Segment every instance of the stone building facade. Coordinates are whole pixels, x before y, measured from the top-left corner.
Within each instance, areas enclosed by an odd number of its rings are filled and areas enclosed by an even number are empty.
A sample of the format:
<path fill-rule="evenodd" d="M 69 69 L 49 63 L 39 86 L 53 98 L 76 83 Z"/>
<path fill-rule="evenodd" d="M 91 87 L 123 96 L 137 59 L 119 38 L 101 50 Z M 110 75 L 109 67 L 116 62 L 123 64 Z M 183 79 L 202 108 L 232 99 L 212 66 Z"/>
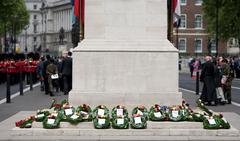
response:
<path fill-rule="evenodd" d="M 206 54 L 209 52 L 208 49 L 209 43 L 211 43 L 211 53 L 216 53 L 216 48 L 215 39 L 210 38 L 206 30 L 207 23 L 206 22 L 203 17 L 202 10 L 202 0 L 180 0 L 181 4 L 181 24 L 178 30 L 174 28 L 173 35 L 173 42 L 178 48 L 180 53 L 183 54 L 191 55 Z M 230 39 L 228 42 L 219 40 L 218 49 L 218 53 L 221 54 L 237 54 L 239 51 L 239 49 L 235 43 L 236 42 L 234 39 Z M 177 42 L 178 39 L 178 44 Z"/>

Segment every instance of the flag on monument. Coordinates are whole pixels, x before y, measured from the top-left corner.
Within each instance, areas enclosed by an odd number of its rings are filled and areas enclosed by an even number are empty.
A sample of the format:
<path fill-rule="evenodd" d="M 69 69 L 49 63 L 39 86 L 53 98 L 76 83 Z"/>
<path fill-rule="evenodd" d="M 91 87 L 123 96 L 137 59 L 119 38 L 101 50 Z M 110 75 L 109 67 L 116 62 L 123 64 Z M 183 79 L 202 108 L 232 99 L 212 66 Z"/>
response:
<path fill-rule="evenodd" d="M 74 0 L 74 14 L 79 20 L 80 14 L 80 0 Z"/>
<path fill-rule="evenodd" d="M 172 4 L 173 8 L 172 6 L 173 12 L 173 23 L 174 27 L 179 27 L 180 26 L 181 18 L 180 19 L 181 13 L 180 0 L 172 0 Z"/>

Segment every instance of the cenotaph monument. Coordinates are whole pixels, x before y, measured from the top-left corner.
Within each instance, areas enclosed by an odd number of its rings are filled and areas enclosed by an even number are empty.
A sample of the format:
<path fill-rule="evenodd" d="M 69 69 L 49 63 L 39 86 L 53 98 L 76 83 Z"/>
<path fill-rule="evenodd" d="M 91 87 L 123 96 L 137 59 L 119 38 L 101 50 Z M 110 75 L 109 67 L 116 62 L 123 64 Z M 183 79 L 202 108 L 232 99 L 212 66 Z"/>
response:
<path fill-rule="evenodd" d="M 182 95 L 178 90 L 178 51 L 167 39 L 167 0 L 85 0 L 85 38 L 73 51 L 73 88 L 69 95 L 69 100 L 71 104 L 75 106 L 85 103 L 94 106 L 102 104 L 109 106 L 115 106 L 121 104 L 128 106 L 133 106 L 141 104 L 148 106 L 156 104 L 167 105 L 176 105 L 181 103 Z"/>

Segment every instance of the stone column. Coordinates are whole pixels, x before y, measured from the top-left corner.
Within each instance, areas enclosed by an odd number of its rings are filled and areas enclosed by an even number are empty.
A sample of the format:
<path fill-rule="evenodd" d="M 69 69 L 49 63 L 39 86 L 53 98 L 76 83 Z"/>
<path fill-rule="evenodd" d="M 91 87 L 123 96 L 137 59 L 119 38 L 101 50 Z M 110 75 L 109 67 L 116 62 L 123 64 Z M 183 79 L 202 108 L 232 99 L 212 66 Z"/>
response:
<path fill-rule="evenodd" d="M 182 95 L 178 91 L 178 51 L 167 39 L 167 0 L 87 0 L 85 3 L 85 38 L 73 52 L 73 88 L 69 96 L 70 104 L 77 105 L 85 103 L 92 105 L 104 104 L 110 106 L 114 106 L 118 104 L 123 104 L 127 106 L 135 106 L 141 104 L 148 106 L 156 104 L 169 105 L 181 104 Z"/>

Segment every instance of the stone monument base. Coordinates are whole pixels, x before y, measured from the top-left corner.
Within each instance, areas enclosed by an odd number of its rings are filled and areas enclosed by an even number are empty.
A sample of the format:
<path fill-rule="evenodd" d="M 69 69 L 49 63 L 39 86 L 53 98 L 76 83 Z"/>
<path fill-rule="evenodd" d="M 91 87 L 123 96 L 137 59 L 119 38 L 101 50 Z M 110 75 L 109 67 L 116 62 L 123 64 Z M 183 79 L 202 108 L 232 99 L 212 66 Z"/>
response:
<path fill-rule="evenodd" d="M 158 140 L 167 141 L 188 141 L 192 140 L 196 141 L 212 141 L 210 140 L 219 141 L 235 141 L 240 140 L 239 130 L 233 127 L 231 129 L 209 130 L 203 129 L 202 123 L 194 122 L 152 122 L 148 121 L 147 129 L 111 129 L 94 129 L 92 122 L 82 122 L 75 126 L 65 122 L 61 122 L 61 128 L 57 129 L 42 129 L 42 123 L 33 122 L 33 128 L 25 129 L 14 127 L 14 122 L 34 114 L 36 113 L 33 111 L 22 111 L 2 122 L 0 122 L 0 141 L 7 141 L 5 140 L 14 141 L 54 141 L 58 140 L 65 141 L 113 141 L 125 141 L 123 140 L 131 141 L 129 140 L 136 141 Z M 231 117 L 237 114 L 231 113 L 224 113 L 227 117 Z M 235 123 L 239 123 L 239 118 L 237 118 Z"/>
<path fill-rule="evenodd" d="M 116 104 L 123 104 L 127 106 L 132 105 L 137 105 L 142 104 L 146 106 L 155 104 L 168 105 L 176 105 L 181 104 L 182 96 L 178 91 L 178 51 L 169 41 L 164 39 L 160 40 L 132 41 L 121 41 L 117 40 L 113 41 L 103 40 L 93 40 L 85 39 L 73 52 L 73 88 L 69 95 L 69 100 L 72 105 L 76 106 L 85 103 L 93 105 L 103 104 L 109 106 L 116 106 Z"/>

